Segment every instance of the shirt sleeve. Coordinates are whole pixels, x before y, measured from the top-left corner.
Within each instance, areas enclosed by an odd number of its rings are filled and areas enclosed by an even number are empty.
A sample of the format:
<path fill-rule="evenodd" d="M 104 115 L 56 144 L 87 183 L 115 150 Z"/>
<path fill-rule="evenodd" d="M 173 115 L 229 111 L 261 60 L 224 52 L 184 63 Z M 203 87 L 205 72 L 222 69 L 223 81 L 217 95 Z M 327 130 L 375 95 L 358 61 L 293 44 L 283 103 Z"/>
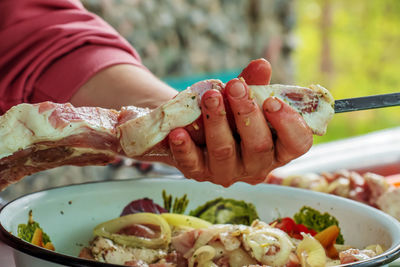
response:
<path fill-rule="evenodd" d="M 132 46 L 109 25 L 99 17 L 87 11 L 78 0 L 65 0 L 61 1 L 49 0 L 1 0 L 0 5 L 0 54 L 0 106 L 0 114 L 4 112 L 14 105 L 25 102 L 34 103 L 45 101 L 51 101 L 60 103 L 67 102 L 72 96 L 89 78 L 102 69 L 117 64 L 132 64 L 144 68 L 139 56 Z"/>

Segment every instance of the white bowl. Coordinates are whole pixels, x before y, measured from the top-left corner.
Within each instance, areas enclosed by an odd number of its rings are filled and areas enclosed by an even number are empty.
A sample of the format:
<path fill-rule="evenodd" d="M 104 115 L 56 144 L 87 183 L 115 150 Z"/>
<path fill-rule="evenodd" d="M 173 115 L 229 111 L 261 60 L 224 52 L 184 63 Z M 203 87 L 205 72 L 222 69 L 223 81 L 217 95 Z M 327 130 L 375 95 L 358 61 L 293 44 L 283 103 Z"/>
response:
<path fill-rule="evenodd" d="M 187 210 L 191 210 L 207 201 L 217 197 L 232 198 L 254 203 L 261 219 L 268 222 L 280 216 L 293 216 L 304 205 L 310 206 L 322 212 L 328 212 L 338 219 L 346 244 L 358 247 L 364 247 L 370 244 L 381 244 L 388 248 L 384 253 L 368 261 L 358 262 L 351 266 L 381 266 L 395 260 L 400 254 L 400 223 L 388 215 L 378 210 L 351 200 L 317 192 L 281 186 L 261 184 L 256 186 L 241 183 L 225 188 L 207 182 L 201 183 L 184 179 L 175 179 L 157 178 L 89 183 L 55 188 L 27 195 L 13 201 L 6 205 L 0 212 L 0 236 L 3 241 L 15 249 L 14 255 L 17 266 L 41 267 L 66 265 L 71 266 L 117 266 L 87 260 L 76 257 L 83 246 L 87 245 L 92 238 L 93 228 L 100 223 L 119 216 L 124 206 L 133 200 L 145 197 L 149 197 L 159 204 L 163 204 L 161 193 L 163 189 L 174 196 L 181 196 L 186 192 L 190 201 Z M 49 235 L 56 248 L 56 252 L 51 251 L 37 247 L 16 237 L 18 224 L 27 222 L 29 209 L 33 211 L 33 217 Z"/>

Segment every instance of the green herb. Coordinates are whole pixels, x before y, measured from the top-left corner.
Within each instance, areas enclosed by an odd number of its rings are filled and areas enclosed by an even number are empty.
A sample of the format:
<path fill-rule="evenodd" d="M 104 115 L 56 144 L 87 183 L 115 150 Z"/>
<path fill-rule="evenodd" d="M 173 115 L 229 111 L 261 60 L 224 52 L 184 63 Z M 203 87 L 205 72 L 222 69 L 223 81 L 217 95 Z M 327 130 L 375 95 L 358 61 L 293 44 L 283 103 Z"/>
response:
<path fill-rule="evenodd" d="M 43 235 L 43 243 L 46 244 L 49 242 L 51 242 L 49 237 L 43 230 L 38 223 L 33 220 L 32 215 L 32 210 L 29 211 L 29 216 L 28 223 L 26 224 L 19 224 L 18 227 L 18 237 L 28 242 L 31 242 L 33 237 L 34 231 L 35 233 L 36 228 L 38 228 L 42 229 Z"/>
<path fill-rule="evenodd" d="M 217 199 L 210 201 L 190 212 L 189 215 L 201 218 L 214 224 L 237 224 L 250 225 L 254 220 L 259 218 L 256 210 L 253 204 L 238 200 L 231 199 L 217 198 Z"/>
<path fill-rule="evenodd" d="M 338 220 L 327 212 L 323 213 L 323 214 L 316 210 L 310 207 L 304 206 L 299 212 L 295 214 L 293 218 L 297 224 L 302 224 L 309 228 L 310 228 L 318 232 L 320 232 L 330 226 L 335 225 L 339 226 Z M 344 244 L 344 238 L 340 232 L 335 243 L 340 244 Z"/>
<path fill-rule="evenodd" d="M 162 193 L 162 195 L 164 203 L 164 208 L 169 212 L 170 212 L 172 203 L 172 195 L 167 195 L 165 190 L 163 190 Z"/>
<path fill-rule="evenodd" d="M 180 198 L 175 197 L 173 203 L 172 200 L 172 195 L 167 195 L 166 191 L 164 190 L 162 191 L 162 195 L 164 202 L 164 207 L 167 211 L 172 213 L 183 214 L 185 211 L 188 205 L 189 201 L 187 198 L 187 194 Z"/>

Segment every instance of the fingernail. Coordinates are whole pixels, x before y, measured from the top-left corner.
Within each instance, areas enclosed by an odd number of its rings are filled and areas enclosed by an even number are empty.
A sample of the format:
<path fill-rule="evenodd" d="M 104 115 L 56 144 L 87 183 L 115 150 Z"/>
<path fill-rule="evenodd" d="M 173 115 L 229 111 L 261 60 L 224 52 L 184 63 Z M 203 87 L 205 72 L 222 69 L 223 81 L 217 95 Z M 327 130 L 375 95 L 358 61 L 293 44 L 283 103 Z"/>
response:
<path fill-rule="evenodd" d="M 228 91 L 229 95 L 235 98 L 242 98 L 246 95 L 246 91 L 245 87 L 242 82 L 236 82 L 231 86 L 230 86 Z"/>
<path fill-rule="evenodd" d="M 178 146 L 183 144 L 185 139 L 185 134 L 181 132 L 175 132 L 172 138 L 171 139 L 172 144 Z"/>
<path fill-rule="evenodd" d="M 220 102 L 218 97 L 210 97 L 206 99 L 205 99 L 204 103 L 207 109 L 216 109 L 214 108 L 218 107 L 219 103 Z"/>
<path fill-rule="evenodd" d="M 278 100 L 274 97 L 269 97 L 265 102 L 264 108 L 265 106 L 265 111 L 269 113 L 273 113 L 279 111 L 281 109 L 282 105 L 279 100 Z"/>
<path fill-rule="evenodd" d="M 174 145 L 178 146 L 183 144 L 183 140 L 177 139 L 172 139 L 171 141 Z"/>

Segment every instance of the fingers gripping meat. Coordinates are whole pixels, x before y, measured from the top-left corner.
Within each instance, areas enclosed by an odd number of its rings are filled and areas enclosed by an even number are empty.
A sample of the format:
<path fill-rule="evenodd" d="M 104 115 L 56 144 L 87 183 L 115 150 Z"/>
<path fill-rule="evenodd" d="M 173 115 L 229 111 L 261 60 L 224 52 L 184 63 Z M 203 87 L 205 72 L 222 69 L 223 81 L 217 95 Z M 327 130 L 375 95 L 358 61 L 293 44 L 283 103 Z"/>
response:
<path fill-rule="evenodd" d="M 168 157 L 170 153 L 166 138 L 172 130 L 184 126 L 197 144 L 205 141 L 201 121 L 200 101 L 203 94 L 210 90 L 219 90 L 224 94 L 225 85 L 220 80 L 205 80 L 197 83 L 180 93 L 175 98 L 154 110 L 131 107 L 124 108 L 118 111 L 92 107 L 86 107 L 76 108 L 69 104 L 58 104 L 47 102 L 36 104 L 21 104 L 12 108 L 0 118 L 0 190 L 30 174 L 63 165 L 103 165 L 113 161 L 116 155 L 157 160 L 161 157 Z M 332 105 L 333 101 L 328 91 L 318 86 L 308 88 L 280 85 L 265 85 L 270 80 L 270 68 L 267 61 L 259 59 L 251 62 L 240 75 L 249 85 L 251 92 L 248 97 L 254 97 L 257 103 L 261 106 L 265 99 L 271 96 L 277 97 L 288 103 L 297 111 L 302 114 L 305 120 L 315 134 L 323 134 L 333 113 Z M 227 108 L 226 112 L 229 121 L 229 106 L 226 102 Z M 235 127 L 233 120 L 230 120 L 231 128 Z"/>
<path fill-rule="evenodd" d="M 258 59 L 250 62 L 250 64 L 243 70 L 239 76 L 243 78 L 250 87 L 256 100 L 257 104 L 261 107 L 264 101 L 269 97 L 273 96 L 285 101 L 287 103 L 294 109 L 301 114 L 308 125 L 316 135 L 325 135 L 327 125 L 334 113 L 333 104 L 334 106 L 334 99 L 328 90 L 318 85 L 312 85 L 308 88 L 297 86 L 274 84 L 276 85 L 266 85 L 269 83 L 271 75 L 271 68 L 269 62 L 264 59 Z"/>
<path fill-rule="evenodd" d="M 122 147 L 125 153 L 130 157 L 143 155 L 144 154 L 157 156 L 164 151 L 151 149 L 156 145 L 165 139 L 172 130 L 179 127 L 184 127 L 190 125 L 195 128 L 197 126 L 192 124 L 201 116 L 200 103 L 201 96 L 207 91 L 212 89 L 221 90 L 225 85 L 218 80 L 205 80 L 197 83 L 178 94 L 175 98 L 163 105 L 157 108 L 147 115 L 138 117 L 118 126 L 118 132 Z"/>
<path fill-rule="evenodd" d="M 131 120 L 119 126 L 118 129 L 121 140 L 121 145 L 126 154 L 131 157 L 141 155 L 147 152 L 155 145 L 165 138 L 171 130 L 189 125 L 196 122 L 201 113 L 199 106 L 199 102 L 205 91 L 213 89 L 224 90 L 224 84 L 217 80 L 207 80 L 195 84 L 179 94 L 174 99 L 158 108 L 148 115 Z M 333 105 L 334 100 L 329 91 L 318 85 L 313 85 L 308 88 L 298 86 L 282 85 L 277 84 L 273 85 L 261 85 L 269 82 L 270 76 L 269 68 L 265 66 L 268 62 L 262 59 L 251 61 L 248 67 L 244 69 L 240 76 L 242 79 L 248 79 L 250 84 L 257 84 L 249 86 L 251 92 L 249 97 L 255 98 L 258 105 L 262 107 L 263 103 L 267 98 L 272 96 L 280 99 L 287 103 L 294 109 L 301 114 L 308 125 L 312 130 L 314 134 L 321 135 L 325 134 L 327 125 L 334 113 Z M 252 75 L 253 72 L 258 75 Z M 259 71 L 252 71 L 256 69 Z"/>

